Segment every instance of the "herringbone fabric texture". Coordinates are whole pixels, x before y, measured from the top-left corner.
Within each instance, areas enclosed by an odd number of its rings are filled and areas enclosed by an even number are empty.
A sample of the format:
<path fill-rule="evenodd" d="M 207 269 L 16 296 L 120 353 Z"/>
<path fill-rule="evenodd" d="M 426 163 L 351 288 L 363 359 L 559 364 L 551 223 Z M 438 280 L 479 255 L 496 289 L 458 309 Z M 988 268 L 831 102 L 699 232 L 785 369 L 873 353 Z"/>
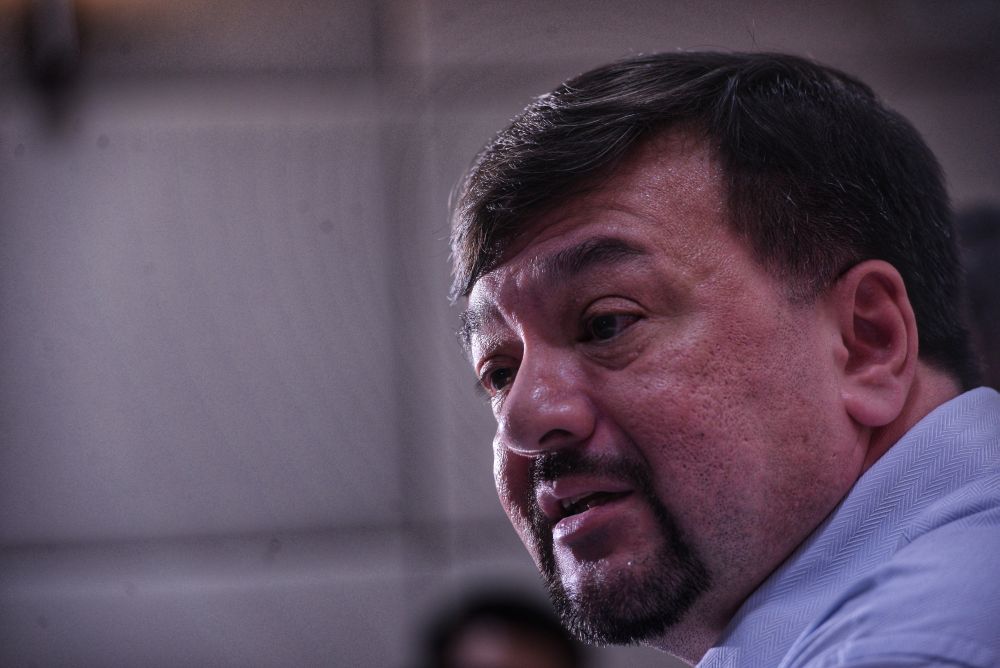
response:
<path fill-rule="evenodd" d="M 1000 601 L 1000 568 L 1000 393 L 981 387 L 944 404 L 922 420 L 865 473 L 830 517 L 742 606 L 718 645 L 703 658 L 699 668 L 789 668 L 829 666 L 996 665 L 1000 658 Z M 926 663 L 936 656 L 940 663 Z"/>

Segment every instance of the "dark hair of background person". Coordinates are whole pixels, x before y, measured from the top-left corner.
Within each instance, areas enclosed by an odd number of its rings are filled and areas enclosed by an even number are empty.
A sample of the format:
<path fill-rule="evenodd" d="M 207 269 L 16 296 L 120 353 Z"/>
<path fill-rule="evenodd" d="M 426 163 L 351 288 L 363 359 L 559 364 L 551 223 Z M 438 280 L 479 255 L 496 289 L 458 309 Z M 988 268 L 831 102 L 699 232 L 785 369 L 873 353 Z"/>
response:
<path fill-rule="evenodd" d="M 982 364 L 984 383 L 996 389 L 1000 389 L 1000 206 L 983 204 L 959 212 L 956 219 L 963 262 L 966 274 L 966 287 L 973 343 Z"/>
<path fill-rule="evenodd" d="M 577 641 L 573 640 L 549 609 L 518 593 L 507 591 L 480 591 L 458 600 L 438 614 L 426 630 L 420 668 L 509 668 L 523 668 L 516 658 L 530 658 L 532 665 L 548 668 L 585 668 L 585 654 Z M 505 657 L 494 656 L 489 664 L 470 662 L 468 648 L 470 643 L 479 642 L 485 635 L 503 641 Z"/>
<path fill-rule="evenodd" d="M 528 221 L 596 185 L 637 142 L 673 128 L 700 132 L 712 146 L 724 169 L 730 225 L 749 245 L 762 266 L 787 284 L 792 299 L 809 300 L 834 283 L 851 266 L 868 259 L 883 259 L 900 271 L 917 319 L 921 359 L 953 374 L 964 388 L 975 386 L 979 375 L 962 317 L 960 272 L 949 201 L 937 161 L 914 128 L 898 114 L 884 107 L 869 87 L 846 74 L 794 56 L 763 53 L 677 52 L 634 57 L 589 71 L 536 99 L 484 148 L 456 192 L 452 213 L 453 300 L 469 294 L 475 281 L 498 264 L 506 248 Z"/>

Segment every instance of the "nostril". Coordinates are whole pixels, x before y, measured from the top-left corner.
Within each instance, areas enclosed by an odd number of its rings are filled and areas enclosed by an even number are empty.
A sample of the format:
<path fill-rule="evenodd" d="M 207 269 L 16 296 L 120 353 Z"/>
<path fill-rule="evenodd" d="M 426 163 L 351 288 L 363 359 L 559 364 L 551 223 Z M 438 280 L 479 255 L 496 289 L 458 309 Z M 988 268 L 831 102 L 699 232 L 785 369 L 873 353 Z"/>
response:
<path fill-rule="evenodd" d="M 567 429 L 556 428 L 558 429 L 553 429 L 543 435 L 539 442 L 540 445 L 545 446 L 552 446 L 558 444 L 559 441 L 570 439 L 574 436 Z"/>

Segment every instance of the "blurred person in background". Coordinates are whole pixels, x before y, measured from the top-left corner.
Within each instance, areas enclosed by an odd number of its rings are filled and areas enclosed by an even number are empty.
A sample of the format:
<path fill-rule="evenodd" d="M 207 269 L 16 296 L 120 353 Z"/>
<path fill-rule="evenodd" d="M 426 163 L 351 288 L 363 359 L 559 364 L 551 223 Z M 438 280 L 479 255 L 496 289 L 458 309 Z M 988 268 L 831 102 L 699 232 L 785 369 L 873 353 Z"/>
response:
<path fill-rule="evenodd" d="M 957 225 L 965 270 L 972 338 L 982 364 L 984 384 L 1000 390 L 1000 207 L 993 205 L 981 205 L 958 212 Z"/>
<path fill-rule="evenodd" d="M 948 199 L 937 162 L 914 128 L 851 75 L 782 54 L 670 53 L 636 57 L 592 70 L 539 97 L 484 149 L 459 188 L 452 220 L 453 299 L 466 299 L 460 335 L 496 419 L 494 470 L 499 499 L 542 574 L 561 620 L 575 635 L 591 643 L 646 643 L 703 667 L 1000 666 L 1000 393 L 978 386 L 978 371 L 961 315 L 961 276 Z"/>
<path fill-rule="evenodd" d="M 425 659 L 419 668 L 584 668 L 583 652 L 550 612 L 527 597 L 508 591 L 491 591 L 469 595 L 440 613 L 426 633 L 424 652 Z"/>

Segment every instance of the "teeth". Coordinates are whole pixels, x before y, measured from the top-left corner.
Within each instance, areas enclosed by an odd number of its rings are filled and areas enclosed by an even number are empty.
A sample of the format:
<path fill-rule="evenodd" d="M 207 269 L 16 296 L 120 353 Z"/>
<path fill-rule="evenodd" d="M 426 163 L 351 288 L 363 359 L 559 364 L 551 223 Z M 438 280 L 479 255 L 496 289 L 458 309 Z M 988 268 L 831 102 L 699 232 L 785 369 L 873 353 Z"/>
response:
<path fill-rule="evenodd" d="M 602 493 L 596 493 L 588 493 L 566 498 L 561 501 L 561 506 L 564 512 L 567 516 L 583 512 L 601 501 Z"/>
<path fill-rule="evenodd" d="M 561 506 L 564 511 L 568 511 L 573 506 L 583 499 L 590 495 L 590 493 L 586 493 L 579 495 L 575 496 L 566 498 L 561 501 Z"/>
<path fill-rule="evenodd" d="M 565 498 L 559 501 L 564 516 L 568 516 L 581 513 L 595 506 L 604 504 L 626 496 L 629 492 L 606 492 L 596 491 Z"/>

